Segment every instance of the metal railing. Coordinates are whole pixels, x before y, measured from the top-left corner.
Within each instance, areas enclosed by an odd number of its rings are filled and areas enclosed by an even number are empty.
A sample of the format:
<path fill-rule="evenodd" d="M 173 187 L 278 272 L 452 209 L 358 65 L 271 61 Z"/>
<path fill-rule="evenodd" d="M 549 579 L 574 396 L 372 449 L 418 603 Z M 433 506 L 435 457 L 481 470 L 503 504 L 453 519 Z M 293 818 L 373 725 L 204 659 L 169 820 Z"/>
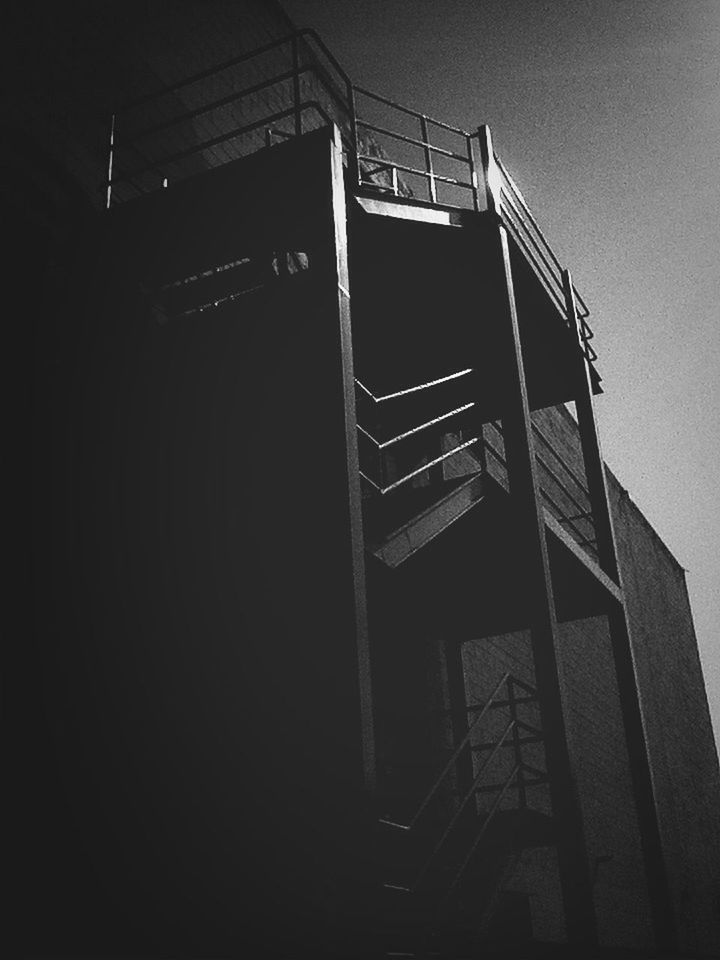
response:
<path fill-rule="evenodd" d="M 352 85 L 339 64 L 314 31 L 302 30 L 237 56 L 121 106 L 112 117 L 106 203 L 109 208 L 113 203 L 166 186 L 170 179 L 183 177 L 195 171 L 189 160 L 201 154 L 205 165 L 213 166 L 258 149 L 267 143 L 268 134 L 297 136 L 316 126 L 338 122 L 349 155 L 356 155 L 348 100 L 352 100 Z M 243 68 L 257 76 L 252 83 L 245 83 L 236 73 Z M 231 89 L 221 96 L 206 95 L 220 84 Z M 310 76 L 315 82 L 309 91 L 303 81 Z M 244 113 L 249 115 L 244 123 L 235 122 Z M 272 128 L 285 123 L 290 129 Z M 258 95 L 265 95 L 261 103 L 256 102 Z M 198 101 L 188 109 L 187 102 Z M 272 64 L 265 62 L 272 53 Z M 272 100 L 278 109 L 269 108 Z M 315 94 L 323 93 L 323 102 Z"/>
<path fill-rule="evenodd" d="M 475 835 L 461 863 L 455 865 L 451 882 L 447 891 L 448 895 L 456 888 L 473 854 L 508 791 L 516 788 L 519 792 L 519 806 L 526 807 L 526 786 L 547 782 L 547 775 L 524 762 L 522 756 L 522 739 L 519 735 L 520 729 L 527 728 L 539 733 L 536 729 L 520 721 L 517 716 L 516 706 L 519 701 L 515 693 L 516 685 L 531 695 L 524 700 L 537 700 L 537 690 L 506 672 L 498 682 L 484 704 L 465 708 L 468 714 L 476 712 L 465 733 L 436 777 L 413 815 L 407 823 L 400 823 L 387 817 L 380 818 L 380 824 L 405 833 L 413 833 L 423 821 L 451 777 L 455 775 L 464 752 L 487 746 L 490 751 L 474 771 L 472 782 L 461 795 L 452 814 L 432 843 L 429 852 L 406 885 L 391 883 L 385 885 L 411 893 L 421 888 L 474 798 L 483 793 L 495 793 L 496 797 L 490 809 L 481 820 L 481 829 Z M 492 708 L 510 708 L 510 718 L 499 737 L 491 744 L 472 745 L 473 737 Z M 492 762 L 506 745 L 511 746 L 515 754 L 510 775 L 497 784 L 483 783 Z M 532 773 L 533 779 L 528 780 L 524 773 Z M 500 698 L 504 688 L 507 692 L 505 699 Z"/>
<path fill-rule="evenodd" d="M 354 84 L 314 30 L 302 29 L 128 103 L 117 110 L 110 121 L 107 179 L 103 186 L 107 206 L 161 188 L 198 170 L 212 167 L 321 126 L 335 123 L 340 130 L 349 174 L 360 190 L 368 188 L 398 195 L 414 194 L 405 181 L 420 181 L 423 187 L 413 201 L 476 210 L 494 210 L 525 254 L 561 315 L 567 316 L 560 264 L 502 159 L 493 151 L 487 126 L 470 133 Z M 589 311 L 578 291 L 573 287 L 578 308 L 582 348 L 590 365 L 597 359 L 589 342 L 594 335 L 586 320 Z"/>
<path fill-rule="evenodd" d="M 431 409 L 437 402 L 437 388 L 466 381 L 474 371 L 468 368 L 431 381 L 380 396 L 376 395 L 357 378 L 355 382 L 360 395 L 359 402 L 358 432 L 360 448 L 360 476 L 381 496 L 387 495 L 464 451 L 469 451 L 479 441 L 477 436 L 459 440 L 450 449 L 428 458 L 427 450 L 432 441 L 429 437 L 434 432 L 438 450 L 441 445 L 441 437 L 456 431 L 461 436 L 466 415 L 476 406 L 473 400 L 458 403 L 454 397 L 450 407 L 427 417 L 421 415 L 418 423 L 419 411 Z M 412 397 L 413 407 L 409 414 L 397 410 L 398 402 Z M 389 434 L 382 440 L 378 434 L 389 430 Z M 423 406 L 418 406 L 418 396 L 423 397 Z M 426 399 L 429 394 L 431 398 L 429 408 Z"/>
<path fill-rule="evenodd" d="M 493 151 L 494 168 L 489 177 L 497 202 L 498 211 L 535 269 L 536 273 L 563 316 L 567 306 L 563 282 L 563 268 L 526 203 L 520 190 L 499 156 Z M 587 321 L 589 309 L 577 289 L 573 286 L 577 307 L 581 336 L 586 357 L 593 364 L 597 359 L 597 354 L 589 342 L 595 336 Z"/>
<path fill-rule="evenodd" d="M 478 424 L 473 389 L 473 369 L 467 368 L 431 381 L 380 395 L 375 394 L 357 378 L 356 382 L 360 475 L 374 494 L 383 498 L 423 476 L 426 485 L 445 479 L 445 475 L 431 472 L 464 452 L 468 462 L 454 469 L 463 469 L 456 476 L 487 474 L 510 491 L 501 420 Z M 534 419 L 531 426 L 541 496 L 546 509 L 593 558 L 598 558 L 591 499 L 585 480 L 556 447 Z"/>
<path fill-rule="evenodd" d="M 401 145 L 405 155 L 403 159 L 385 160 L 384 166 L 423 181 L 427 201 L 435 205 L 443 199 L 439 194 L 439 185 L 445 185 L 464 191 L 470 202 L 465 204 L 457 193 L 454 199 L 462 201 L 453 205 L 469 207 L 476 210 L 480 210 L 480 196 L 473 143 L 474 135 L 366 89 L 354 86 L 355 103 L 380 104 L 389 117 L 383 124 L 356 115 L 355 124 L 357 128 Z M 432 140 L 430 134 L 431 129 L 443 132 L 454 146 L 442 146 Z M 459 168 L 456 175 L 439 172 L 436 161 L 441 158 L 452 167 Z M 415 134 L 401 132 L 402 121 L 409 117 L 417 127 Z M 362 161 L 368 162 L 377 161 L 377 157 L 363 152 L 360 144 L 359 159 L 362 185 Z M 393 180 L 394 192 L 398 193 L 399 178 L 395 175 Z M 422 157 L 420 164 L 412 161 L 412 154 Z"/>
<path fill-rule="evenodd" d="M 537 424 L 533 421 L 532 430 L 535 441 L 535 456 L 539 473 L 540 493 L 549 511 L 561 525 L 566 528 L 576 542 L 597 559 L 597 550 L 590 494 L 584 481 L 567 462 Z M 503 486 L 508 487 L 506 459 L 504 453 L 503 432 L 500 420 L 483 425 L 483 445 L 498 468 L 489 467 L 489 471 Z"/>
<path fill-rule="evenodd" d="M 535 442 L 535 455 L 539 468 L 541 493 L 552 513 L 562 525 L 566 526 L 580 545 L 597 557 L 597 551 L 590 495 L 585 482 L 569 465 L 537 424 L 533 422 L 532 427 Z"/>

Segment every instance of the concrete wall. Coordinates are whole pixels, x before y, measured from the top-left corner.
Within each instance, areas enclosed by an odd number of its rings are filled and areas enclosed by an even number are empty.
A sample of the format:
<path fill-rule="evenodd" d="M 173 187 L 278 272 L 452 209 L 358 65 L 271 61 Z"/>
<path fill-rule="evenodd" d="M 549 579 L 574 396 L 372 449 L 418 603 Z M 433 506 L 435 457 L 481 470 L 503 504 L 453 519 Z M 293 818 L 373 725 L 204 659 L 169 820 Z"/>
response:
<path fill-rule="evenodd" d="M 277 176 L 273 164 L 214 171 L 197 192 L 161 191 L 128 221 L 112 220 L 108 236 L 88 235 L 86 248 L 74 247 L 78 267 L 35 302 L 39 331 L 60 322 L 66 334 L 51 357 L 40 353 L 34 399 L 34 627 L 13 647 L 11 713 L 19 726 L 9 773 L 13 788 L 15 922 L 19 955 L 295 955 L 345 952 L 327 942 L 364 928 L 351 918 L 362 898 L 365 844 L 353 545 L 349 489 L 344 379 L 350 352 L 339 321 L 330 194 L 330 137 L 279 146 L 272 157 L 296 177 L 276 199 L 286 234 L 276 237 L 281 248 L 297 244 L 309 269 L 282 276 L 271 269 L 271 248 L 261 236 L 273 220 L 261 179 Z M 148 291 L 164 279 L 183 278 L 245 254 L 267 258 L 266 284 L 212 310 L 179 317 L 159 314 Z M 243 228 L 232 214 L 243 210 Z"/>
<path fill-rule="evenodd" d="M 711 955 L 720 951 L 718 888 L 720 880 L 719 806 L 720 788 L 717 759 L 683 571 L 614 476 L 608 471 L 608 484 L 654 782 L 663 841 L 683 949 Z M 562 625 L 563 665 L 567 672 L 566 705 L 571 721 L 571 739 L 591 858 L 613 856 L 597 867 L 596 901 L 601 933 L 609 943 L 638 944 L 648 943 L 647 905 L 622 725 L 606 622 L 602 617 Z M 583 476 L 576 424 L 564 406 L 535 412 L 535 420 L 576 473 Z"/>
<path fill-rule="evenodd" d="M 720 781 L 717 758 L 683 570 L 617 480 L 609 474 L 610 491 L 622 575 L 631 628 L 633 648 L 664 847 L 682 948 L 704 955 L 720 956 Z"/>

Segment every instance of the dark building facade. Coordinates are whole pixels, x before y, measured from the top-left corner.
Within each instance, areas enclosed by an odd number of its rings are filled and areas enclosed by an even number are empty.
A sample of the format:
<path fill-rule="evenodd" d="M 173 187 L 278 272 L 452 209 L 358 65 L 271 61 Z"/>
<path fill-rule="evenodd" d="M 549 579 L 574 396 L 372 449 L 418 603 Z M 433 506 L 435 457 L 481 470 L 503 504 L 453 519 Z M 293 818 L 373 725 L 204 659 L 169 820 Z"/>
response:
<path fill-rule="evenodd" d="M 14 24 L 17 94 L 6 107 L 10 167 L 2 202 L 14 241 L 14 274 L 33 337 L 23 355 L 32 355 L 33 629 L 13 650 L 7 701 L 18 732 L 12 747 L 15 931 L 19 950 L 30 956 L 479 956 L 516 949 L 523 955 L 588 955 L 605 950 L 713 956 L 720 952 L 720 777 L 682 569 L 603 462 L 592 406 L 601 386 L 586 305 L 550 247 L 483 127 L 460 131 L 356 87 L 312 31 L 297 31 L 274 3 L 150 4 L 138 10 L 80 5 L 62 16 L 24 10 Z"/>

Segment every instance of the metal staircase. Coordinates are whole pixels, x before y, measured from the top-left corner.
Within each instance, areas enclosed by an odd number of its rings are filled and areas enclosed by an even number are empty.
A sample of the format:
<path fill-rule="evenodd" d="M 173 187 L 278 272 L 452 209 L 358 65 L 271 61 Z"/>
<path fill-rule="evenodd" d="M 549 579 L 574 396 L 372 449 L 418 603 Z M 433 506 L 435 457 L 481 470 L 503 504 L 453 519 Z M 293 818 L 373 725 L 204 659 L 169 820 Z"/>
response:
<path fill-rule="evenodd" d="M 497 937 L 506 943 L 531 934 L 530 907 L 519 892 L 506 889 L 528 847 L 555 846 L 558 840 L 554 819 L 531 803 L 534 789 L 550 784 L 544 764 L 528 762 L 526 746 L 538 743 L 544 752 L 544 732 L 521 715 L 517 707 L 538 700 L 535 687 L 507 671 L 484 702 L 466 709 L 467 726 L 424 794 L 406 794 L 396 789 L 386 793 L 377 823 L 382 890 L 379 931 L 389 956 L 474 956 Z M 474 396 L 478 386 L 475 370 L 468 368 L 441 375 L 429 381 L 378 394 L 357 378 L 356 401 L 366 549 L 391 569 L 397 568 L 472 510 L 511 501 L 502 421 L 481 422 Z M 533 425 L 533 445 L 544 507 L 591 556 L 595 550 L 593 519 L 586 485 L 539 426 Z M 499 710 L 508 717 L 500 729 L 489 721 Z M 408 759 L 397 757 L 399 768 Z"/>
<path fill-rule="evenodd" d="M 424 370 L 397 374 L 424 380 L 377 390 L 372 349 L 365 347 L 355 397 L 364 548 L 379 560 L 383 576 L 402 578 L 403 565 L 459 520 L 500 497 L 512 502 L 517 562 L 523 565 L 525 604 L 519 629 L 529 628 L 537 689 L 506 673 L 460 738 L 424 794 L 386 797 L 377 826 L 383 857 L 383 890 L 390 901 L 387 942 L 397 951 L 424 956 L 453 931 L 479 937 L 491 917 L 514 857 L 527 846 L 556 844 L 570 938 L 579 943 L 594 937 L 592 894 L 584 851 L 581 810 L 575 796 L 557 660 L 558 622 L 546 528 L 558 527 L 562 547 L 598 558 L 590 574 L 611 614 L 612 643 L 624 686 L 621 690 L 639 804 L 643 804 L 648 864 L 662 867 L 649 770 L 636 694 L 601 454 L 592 412 L 592 394 L 601 393 L 586 305 L 551 248 L 508 169 L 493 148 L 487 126 L 471 132 L 455 128 L 354 85 L 314 31 L 301 30 L 124 106 L 111 118 L 106 193 L 107 209 L 261 150 L 322 127 L 334 126 L 335 183 L 351 235 L 349 260 L 358 266 L 362 218 L 424 220 L 453 234 L 455 227 L 493 278 L 490 306 L 496 337 L 493 352 L 478 349 L 479 336 L 464 353 L 443 329 L 448 366 L 427 380 Z M 198 314 L 292 275 L 295 284 L 313 280 L 313 250 L 247 254 L 224 262 L 210 273 L 176 277 L 158 292 L 156 307 L 163 316 Z M 398 296 L 377 317 L 377 283 L 346 267 L 334 277 L 347 321 L 353 299 L 353 338 L 366 322 L 377 329 L 407 306 Z M 575 401 L 586 476 L 580 476 L 532 417 L 536 410 Z M 539 698 L 543 730 L 522 722 L 514 711 L 520 697 Z M 555 821 L 529 806 L 528 791 L 547 782 Z M 499 708 L 510 712 L 501 734 L 476 741 L 485 721 Z M 543 741 L 548 774 L 523 759 L 523 744 Z M 498 397 L 491 411 L 478 370 L 463 366 L 467 355 L 495 386 Z M 349 433 L 355 430 L 351 378 L 350 368 L 344 386 Z M 669 900 L 661 879 L 655 895 L 657 928 L 665 927 L 661 905 Z M 484 628 L 511 629 L 504 608 Z M 346 240 L 334 240 L 337 263 L 347 254 Z M 403 358 L 406 340 L 396 333 L 395 353 Z M 434 248 L 451 259 L 446 235 Z M 551 389 L 560 371 L 564 376 L 562 395 Z M 419 296 L 414 303 L 418 313 L 433 313 Z M 434 343 L 426 343 L 426 363 L 435 362 Z M 513 761 L 498 775 L 496 764 L 509 755 Z M 513 584 L 516 571 L 507 564 L 505 584 Z M 394 376 L 395 366 L 385 360 L 384 376 Z M 486 571 L 497 560 L 487 550 Z M 531 382 L 541 367 L 546 380 Z M 466 273 L 475 278 L 476 261 Z"/>
<path fill-rule="evenodd" d="M 360 473 L 363 489 L 366 548 L 390 566 L 397 566 L 483 500 L 502 491 L 509 493 L 502 421 L 480 422 L 477 412 L 475 370 L 467 368 L 378 396 L 356 377 L 356 403 Z M 533 438 L 544 507 L 592 558 L 597 558 L 594 524 L 587 485 L 537 424 L 533 424 Z"/>
<path fill-rule="evenodd" d="M 449 937 L 457 946 L 460 938 L 468 949 L 486 934 L 508 876 L 524 847 L 553 844 L 552 819 L 528 805 L 528 788 L 547 783 L 547 774 L 524 761 L 522 744 L 542 742 L 542 731 L 518 718 L 517 704 L 536 700 L 536 689 L 508 672 L 504 674 L 484 703 L 467 711 L 476 715 L 416 807 L 396 795 L 386 801 L 387 810 L 377 819 L 384 872 L 383 891 L 386 916 L 383 932 L 391 954 L 421 955 L 434 947 L 447 947 Z M 508 711 L 500 736 L 484 743 L 483 732 L 492 711 Z M 396 812 L 403 806 L 405 816 Z"/>
<path fill-rule="evenodd" d="M 473 390 L 473 370 L 465 369 L 441 376 L 434 380 L 378 396 L 356 379 L 360 470 L 364 494 L 364 518 L 366 541 L 369 549 L 391 566 L 396 566 L 439 533 L 481 499 L 483 465 L 478 456 L 479 432 Z"/>

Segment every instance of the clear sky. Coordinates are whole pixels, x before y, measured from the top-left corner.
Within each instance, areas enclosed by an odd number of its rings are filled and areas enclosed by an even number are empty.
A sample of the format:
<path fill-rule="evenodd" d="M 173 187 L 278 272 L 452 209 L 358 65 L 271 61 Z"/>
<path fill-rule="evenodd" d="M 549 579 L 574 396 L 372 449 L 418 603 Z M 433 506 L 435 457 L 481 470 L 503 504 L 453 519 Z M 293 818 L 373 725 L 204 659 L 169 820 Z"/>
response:
<path fill-rule="evenodd" d="M 720 0 L 282 0 L 297 26 L 315 26 L 355 82 L 469 131 L 489 122 L 498 148 L 562 262 L 567 265 L 590 308 L 606 393 L 595 402 L 607 462 L 685 569 L 717 741 L 720 730 Z"/>

